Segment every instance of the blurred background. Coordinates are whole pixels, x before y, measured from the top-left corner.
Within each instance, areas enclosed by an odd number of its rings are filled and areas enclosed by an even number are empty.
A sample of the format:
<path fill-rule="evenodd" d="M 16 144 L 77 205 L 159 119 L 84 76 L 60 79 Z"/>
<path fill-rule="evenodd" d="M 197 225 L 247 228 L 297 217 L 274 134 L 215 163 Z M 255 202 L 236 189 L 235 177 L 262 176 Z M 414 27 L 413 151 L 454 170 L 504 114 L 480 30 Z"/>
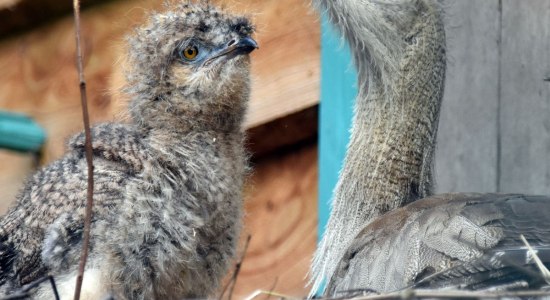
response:
<path fill-rule="evenodd" d="M 235 296 L 245 296 L 257 289 L 272 290 L 298 296 L 306 294 L 306 274 L 318 236 L 328 215 L 328 202 L 341 165 L 351 121 L 355 81 L 347 50 L 325 20 L 319 17 L 305 0 L 217 0 L 229 9 L 250 15 L 256 24 L 260 50 L 253 53 L 253 93 L 246 125 L 254 171 L 247 184 L 245 231 L 252 237 L 236 288 Z M 550 0 L 445 0 L 449 63 L 445 95 L 440 121 L 436 162 L 437 191 L 521 192 L 531 194 L 550 194 Z M 75 48 L 71 0 L 0 0 L 0 212 L 4 213 L 26 177 L 38 167 L 58 158 L 63 154 L 67 138 L 83 129 L 74 54 Z M 83 2 L 82 32 L 89 103 L 92 123 L 121 120 L 127 99 L 119 91 L 125 82 L 119 63 L 124 57 L 124 35 L 143 20 L 148 11 L 162 8 L 162 1 L 128 0 L 89 0 Z M 28 115 L 31 121 L 13 113 Z"/>

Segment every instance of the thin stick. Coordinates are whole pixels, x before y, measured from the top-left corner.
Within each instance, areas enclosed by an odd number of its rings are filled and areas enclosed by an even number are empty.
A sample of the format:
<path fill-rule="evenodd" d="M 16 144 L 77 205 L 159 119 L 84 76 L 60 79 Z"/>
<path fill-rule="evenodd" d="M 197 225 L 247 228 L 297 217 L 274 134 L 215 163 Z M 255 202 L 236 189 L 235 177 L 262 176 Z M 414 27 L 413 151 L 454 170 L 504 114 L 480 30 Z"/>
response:
<path fill-rule="evenodd" d="M 542 274 L 543 277 L 547 284 L 550 284 L 550 272 L 545 266 L 538 256 L 536 252 L 531 246 L 526 239 L 522 233 L 520 236 L 521 239 L 528 249 L 528 251 L 532 258 L 535 262 L 536 265 L 539 269 Z"/>
<path fill-rule="evenodd" d="M 230 290 L 229 291 L 228 300 L 231 300 L 234 288 L 236 284 L 237 279 L 243 262 L 251 239 L 251 235 L 248 235 L 245 244 L 241 258 L 240 258 L 235 267 L 235 269 L 231 279 L 224 287 L 219 297 L 220 300 L 224 298 L 223 297 L 228 287 L 231 286 Z"/>
<path fill-rule="evenodd" d="M 378 295 L 371 295 L 346 298 L 350 300 L 386 300 L 395 299 L 397 300 L 409 298 L 424 299 L 428 298 L 431 299 L 435 298 L 440 299 L 463 299 L 467 298 L 476 299 L 498 299 L 512 297 L 541 297 L 550 295 L 549 291 L 530 290 L 526 291 L 503 291 L 495 292 L 477 291 L 455 290 L 403 290 L 405 291 L 394 292 Z M 341 298 L 320 298 L 324 300 L 343 299 Z"/>
<path fill-rule="evenodd" d="M 28 299 L 32 297 L 29 291 L 39 286 L 44 282 L 49 280 L 50 284 L 52 285 L 52 289 L 55 299 L 60 300 L 56 285 L 53 276 L 47 275 L 36 280 L 25 286 L 18 291 L 8 296 L 0 297 L 0 300 L 9 300 L 24 299 Z"/>
<path fill-rule="evenodd" d="M 251 240 L 251 235 L 248 235 L 243 251 L 241 258 L 237 264 L 235 268 L 235 271 L 233 275 L 233 284 L 232 284 L 229 292 L 229 296 L 228 300 L 231 300 L 233 295 L 234 288 L 236 285 L 237 280 L 244 260 L 246 255 L 250 240 Z"/>
<path fill-rule="evenodd" d="M 84 273 L 86 263 L 88 254 L 88 250 L 90 238 L 90 231 L 92 214 L 94 181 L 93 176 L 92 147 L 87 101 L 86 88 L 86 83 L 84 77 L 82 58 L 80 26 L 80 4 L 79 0 L 73 0 L 76 43 L 77 57 L 77 66 L 79 77 L 79 84 L 85 134 L 85 150 L 88 171 L 87 174 L 88 178 L 86 210 L 85 213 L 82 251 L 80 259 L 79 267 L 75 290 L 74 299 L 79 300 L 80 296 Z"/>
<path fill-rule="evenodd" d="M 280 298 L 280 299 L 291 300 L 302 300 L 306 298 L 298 298 L 290 296 L 275 292 L 271 291 L 260 290 L 256 290 L 250 295 L 243 299 L 246 300 L 252 300 L 257 298 L 258 296 L 263 295 L 267 295 Z"/>
<path fill-rule="evenodd" d="M 54 294 L 55 300 L 60 300 L 60 299 L 56 284 L 54 277 L 51 275 L 48 276 L 52 289 L 52 290 Z"/>
<path fill-rule="evenodd" d="M 275 289 L 277 285 L 278 281 L 278 277 L 276 277 L 274 282 L 267 295 L 266 300 L 269 300 L 270 299 L 272 295 L 271 294 Z"/>

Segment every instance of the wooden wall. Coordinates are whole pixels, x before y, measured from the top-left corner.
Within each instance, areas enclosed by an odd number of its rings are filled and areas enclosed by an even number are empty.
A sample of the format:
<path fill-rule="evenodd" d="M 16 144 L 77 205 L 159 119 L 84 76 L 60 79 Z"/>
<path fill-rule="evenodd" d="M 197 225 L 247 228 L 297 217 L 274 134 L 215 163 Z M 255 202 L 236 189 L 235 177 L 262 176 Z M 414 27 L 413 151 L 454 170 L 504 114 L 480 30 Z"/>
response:
<path fill-rule="evenodd" d="M 459 1 L 446 1 L 449 60 L 445 95 L 443 104 L 436 157 L 437 190 L 441 192 L 450 191 L 518 192 L 533 194 L 550 194 L 550 82 L 545 80 L 550 74 L 550 1 L 542 0 L 523 1 L 519 0 L 463 0 Z"/>
<path fill-rule="evenodd" d="M 249 192 L 246 201 L 245 234 L 249 233 L 252 237 L 249 250 L 244 261 L 241 276 L 238 280 L 237 299 L 241 299 L 256 289 L 272 290 L 301 298 L 307 294 L 305 287 L 307 280 L 306 276 L 317 240 L 317 185 L 318 177 L 317 146 L 313 143 L 306 143 L 262 159 L 255 163 L 255 170 L 249 185 Z"/>
<path fill-rule="evenodd" d="M 316 111 L 315 106 L 319 100 L 319 25 L 307 2 L 300 0 L 262 0 L 244 1 L 220 0 L 231 10 L 251 15 L 257 26 L 256 38 L 261 48 L 253 53 L 253 92 L 246 126 L 250 129 L 251 147 L 263 153 L 254 159 L 254 171 L 247 189 L 245 231 L 253 237 L 234 293 L 242 297 L 258 289 L 270 289 L 276 281 L 276 291 L 298 296 L 305 295 L 305 276 L 316 241 L 317 213 L 317 182 Z M 0 109 L 27 113 L 46 129 L 48 136 L 40 162 L 46 164 L 62 155 L 67 137 L 82 129 L 77 78 L 74 62 L 74 37 L 71 14 L 24 33 L 10 36 L 0 41 Z M 86 74 L 92 123 L 124 119 L 125 97 L 118 92 L 124 81 L 119 61 L 124 57 L 123 35 L 142 20 L 145 13 L 160 6 L 161 1 L 131 0 L 120 0 L 94 6 L 84 10 L 82 16 Z M 8 200 L 12 199 L 22 181 L 33 170 L 34 158 L 0 149 L 0 210 L 4 211 Z M 294 138 L 283 137 L 281 133 L 294 131 Z M 285 150 L 272 151 L 283 144 Z M 293 144 L 300 140 L 309 140 L 305 143 Z M 306 127 L 299 120 L 309 122 Z"/>

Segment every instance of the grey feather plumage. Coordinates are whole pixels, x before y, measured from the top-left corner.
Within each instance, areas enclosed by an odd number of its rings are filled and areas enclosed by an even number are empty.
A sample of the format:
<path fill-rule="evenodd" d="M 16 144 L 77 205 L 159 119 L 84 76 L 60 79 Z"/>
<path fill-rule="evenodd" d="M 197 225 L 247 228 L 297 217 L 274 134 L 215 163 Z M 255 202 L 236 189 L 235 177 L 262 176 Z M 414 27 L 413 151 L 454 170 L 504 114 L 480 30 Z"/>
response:
<path fill-rule="evenodd" d="M 241 224 L 243 183 L 247 170 L 247 156 L 243 147 L 244 134 L 242 124 L 249 95 L 249 53 L 255 46 L 250 37 L 254 29 L 246 18 L 229 14 L 207 4 L 175 4 L 163 12 L 153 13 L 144 26 L 135 30 L 129 37 L 126 92 L 131 96 L 130 111 L 132 117 L 129 124 L 102 124 L 92 128 L 94 157 L 95 201 L 91 233 L 90 253 L 84 282 L 83 299 L 97 299 L 109 294 L 118 299 L 173 299 L 205 297 L 214 293 L 234 254 Z M 63 296 L 71 297 L 80 254 L 86 191 L 86 165 L 84 157 L 84 135 L 80 134 L 70 140 L 67 155 L 35 174 L 28 182 L 14 205 L 0 221 L 0 294 L 7 294 L 47 274 L 55 275 Z M 33 297 L 41 299 L 51 294 L 48 286 L 41 286 L 33 292 Z M 182 56 L 190 47 L 200 52 L 195 61 Z"/>
<path fill-rule="evenodd" d="M 531 245 L 540 253 L 545 264 L 550 264 L 550 225 L 546 216 L 550 215 L 550 198 L 541 196 L 482 194 L 452 194 L 432 196 L 433 180 L 433 156 L 446 69 L 445 34 L 440 3 L 434 0 L 329 1 L 315 0 L 315 5 L 328 16 L 350 46 L 359 76 L 359 93 L 357 97 L 350 142 L 341 174 L 333 196 L 332 212 L 321 243 L 315 254 L 311 270 L 313 287 L 312 294 L 318 292 L 323 282 L 327 282 L 325 294 L 342 296 L 347 291 L 391 292 L 411 286 L 423 288 L 494 289 L 538 288 L 545 285 L 532 261 L 520 258 L 529 256 L 518 235 L 524 234 Z"/>
<path fill-rule="evenodd" d="M 508 287 L 537 289 L 547 285 L 520 238 L 521 233 L 538 253 L 543 262 L 550 266 L 550 220 L 546 216 L 550 215 L 550 197 L 496 194 L 443 194 L 419 200 L 387 214 L 368 225 L 357 235 L 338 266 L 326 289 L 329 294 L 336 294 L 351 290 L 368 289 L 378 292 L 390 292 L 413 286 L 417 288 L 488 290 Z"/>

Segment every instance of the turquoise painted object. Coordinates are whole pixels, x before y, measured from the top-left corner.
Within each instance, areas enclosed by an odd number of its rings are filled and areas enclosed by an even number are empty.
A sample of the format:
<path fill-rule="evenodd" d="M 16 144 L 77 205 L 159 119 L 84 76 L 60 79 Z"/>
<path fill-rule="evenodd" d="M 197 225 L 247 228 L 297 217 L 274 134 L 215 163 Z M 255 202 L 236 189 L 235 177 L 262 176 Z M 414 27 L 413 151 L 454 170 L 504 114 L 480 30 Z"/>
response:
<path fill-rule="evenodd" d="M 318 231 L 320 239 L 327 224 L 330 212 L 330 201 L 342 167 L 349 138 L 353 112 L 354 101 L 357 94 L 357 77 L 355 69 L 351 62 L 351 55 L 348 45 L 344 43 L 339 34 L 333 29 L 326 16 L 322 16 L 321 25 L 321 90 L 319 136 L 319 152 L 320 170 L 319 176 Z"/>
<path fill-rule="evenodd" d="M 351 54 L 348 45 L 344 43 L 339 34 L 332 27 L 326 16 L 322 16 L 321 23 L 321 92 L 319 126 L 319 188 L 318 211 L 318 237 L 321 238 L 329 218 L 331 206 L 332 195 L 337 183 L 339 174 L 344 162 L 345 154 L 349 140 L 353 111 L 354 100 L 357 94 L 357 78 L 355 69 L 351 62 Z"/>
<path fill-rule="evenodd" d="M 4 148 L 18 151 L 29 152 L 38 152 L 44 143 L 46 136 L 44 129 L 40 127 L 37 123 L 27 116 L 22 114 L 4 111 L 0 111 L 0 148 Z"/>

